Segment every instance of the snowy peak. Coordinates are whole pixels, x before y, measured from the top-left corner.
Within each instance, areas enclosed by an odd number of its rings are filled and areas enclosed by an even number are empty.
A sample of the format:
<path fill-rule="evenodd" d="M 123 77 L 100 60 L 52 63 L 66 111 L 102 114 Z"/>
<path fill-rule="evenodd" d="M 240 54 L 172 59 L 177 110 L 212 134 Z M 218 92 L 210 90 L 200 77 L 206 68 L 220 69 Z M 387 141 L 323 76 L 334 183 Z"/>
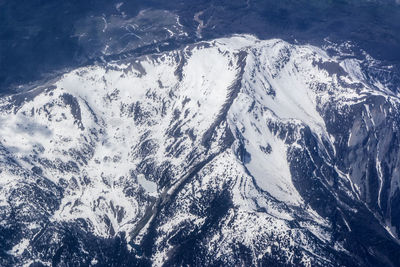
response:
<path fill-rule="evenodd" d="M 296 265 L 351 265 L 365 257 L 365 264 L 370 264 L 371 255 L 379 255 L 377 262 L 399 263 L 395 255 L 384 256 L 387 248 L 397 249 L 400 223 L 396 204 L 400 201 L 397 154 L 397 138 L 399 98 L 376 80 L 369 80 L 357 60 L 330 57 L 323 49 L 307 45 L 295 45 L 279 40 L 261 41 L 247 34 L 190 45 L 178 50 L 85 67 L 63 75 L 53 84 L 0 99 L 0 159 L 1 207 L 7 227 L 14 229 L 10 218 L 16 215 L 25 235 L 51 244 L 52 249 L 58 250 L 69 231 L 77 232 L 74 238 L 101 240 L 106 248 L 107 240 L 118 240 L 137 265 L 151 262 L 154 266 L 190 264 L 218 264 L 229 265 L 278 263 Z M 43 262 L 67 262 L 66 258 L 55 258 L 25 238 L 8 243 L 8 253 L 14 262 L 26 264 L 38 259 Z M 90 254 L 79 255 L 92 262 L 98 262 L 103 254 L 81 241 Z M 241 247 L 248 258 L 235 257 L 235 247 Z M 28 210 L 30 204 L 42 212 L 35 218 Z M 39 196 L 29 203 L 30 191 Z M 192 251 L 182 248 L 193 240 Z M 72 252 L 66 249 L 59 252 L 66 257 Z M 21 196 L 15 199 L 16 189 Z M 380 245 L 369 241 L 380 240 Z"/>

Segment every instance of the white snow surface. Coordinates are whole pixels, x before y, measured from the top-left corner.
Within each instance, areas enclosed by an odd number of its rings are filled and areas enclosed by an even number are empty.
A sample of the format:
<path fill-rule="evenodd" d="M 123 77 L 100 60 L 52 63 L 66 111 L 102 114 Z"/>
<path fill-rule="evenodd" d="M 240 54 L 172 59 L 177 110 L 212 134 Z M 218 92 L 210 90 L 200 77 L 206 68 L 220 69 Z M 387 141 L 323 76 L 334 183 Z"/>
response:
<path fill-rule="evenodd" d="M 65 188 L 59 209 L 52 216 L 53 221 L 71 221 L 81 218 L 86 219 L 96 235 L 108 237 L 122 231 L 128 232 L 133 229 L 150 201 L 157 197 L 163 185 L 158 184 L 154 173 L 146 173 L 140 164 L 145 161 L 152 162 L 155 169 L 169 163 L 171 184 L 175 183 L 194 163 L 217 151 L 222 138 L 222 127 L 215 127 L 214 123 L 228 102 L 233 84 L 240 78 L 240 88 L 226 115 L 226 122 L 235 138 L 234 146 L 210 163 L 214 167 L 197 186 L 221 186 L 225 181 L 233 182 L 234 202 L 238 209 L 232 228 L 225 226 L 222 238 L 228 238 L 237 230 L 246 244 L 257 238 L 259 230 L 267 236 L 274 231 L 283 234 L 290 229 L 286 222 L 293 219 L 290 213 L 276 206 L 257 189 L 262 189 L 275 199 L 291 206 L 303 207 L 304 202 L 292 181 L 287 152 L 291 145 L 268 125 L 275 122 L 309 127 L 318 140 L 333 141 L 318 110 L 334 98 L 341 99 L 344 106 L 352 104 L 359 95 L 353 89 L 340 86 L 337 75 L 332 75 L 313 63 L 333 61 L 321 50 L 312 46 L 296 46 L 277 39 L 264 41 L 248 35 L 239 35 L 198 44 L 180 50 L 80 68 L 63 75 L 51 89 L 35 88 L 32 97 L 21 92 L 22 103 L 10 108 L 8 104 L 13 101 L 12 96 L 0 100 L 0 144 L 13 155 L 20 166 L 29 170 L 36 166 L 42 168 L 40 175 Z M 329 237 L 319 226 L 329 227 L 325 221 L 312 210 L 307 210 L 316 224 L 303 225 L 324 242 L 329 242 Z M 0 175 L 1 194 L 0 205 L 6 205 L 5 197 L 16 181 L 10 171 L 4 170 Z M 159 228 L 166 233 L 186 220 L 195 224 L 203 221 L 187 214 L 183 210 L 171 221 Z M 345 70 L 352 69 L 351 78 L 354 82 L 363 77 L 357 70 L 357 61 L 346 61 L 341 64 Z M 233 152 L 240 140 L 249 156 L 243 161 Z M 202 145 L 202 138 L 211 128 L 214 134 L 209 150 Z M 247 54 L 244 67 L 238 64 L 239 51 Z M 27 245 L 25 240 L 11 252 L 18 253 Z M 161 262 L 166 253 L 161 252 L 153 260 Z M 256 208 L 264 208 L 268 214 L 257 213 Z M 316 86 L 323 83 L 327 87 L 317 91 Z M 211 241 L 210 250 L 218 244 Z M 268 229 L 258 229 L 263 225 L 268 225 Z"/>

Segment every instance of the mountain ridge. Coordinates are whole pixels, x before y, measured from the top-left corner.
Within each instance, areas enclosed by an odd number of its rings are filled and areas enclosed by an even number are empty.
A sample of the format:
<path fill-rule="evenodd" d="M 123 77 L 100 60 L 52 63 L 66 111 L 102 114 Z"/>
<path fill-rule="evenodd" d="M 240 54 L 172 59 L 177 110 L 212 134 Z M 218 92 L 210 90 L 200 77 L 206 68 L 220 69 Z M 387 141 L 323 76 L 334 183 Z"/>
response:
<path fill-rule="evenodd" d="M 398 230 L 400 226 L 396 205 L 400 200 L 397 172 L 397 136 L 399 104 L 397 93 L 378 80 L 368 77 L 359 59 L 328 55 L 326 50 L 314 46 L 290 44 L 278 39 L 260 40 L 250 35 L 237 35 L 190 45 L 182 49 L 137 57 L 80 68 L 64 75 L 52 85 L 0 98 L 1 141 L 1 187 L 2 231 L 19 237 L 7 241 L 2 249 L 2 265 L 39 263 L 57 265 L 67 264 L 82 265 L 185 265 L 270 264 L 334 266 L 372 266 L 379 263 L 394 267 L 400 260 L 394 251 L 399 248 Z M 123 259 L 103 252 L 103 248 L 125 255 Z M 94 248 L 84 240 L 97 240 L 98 248 Z"/>

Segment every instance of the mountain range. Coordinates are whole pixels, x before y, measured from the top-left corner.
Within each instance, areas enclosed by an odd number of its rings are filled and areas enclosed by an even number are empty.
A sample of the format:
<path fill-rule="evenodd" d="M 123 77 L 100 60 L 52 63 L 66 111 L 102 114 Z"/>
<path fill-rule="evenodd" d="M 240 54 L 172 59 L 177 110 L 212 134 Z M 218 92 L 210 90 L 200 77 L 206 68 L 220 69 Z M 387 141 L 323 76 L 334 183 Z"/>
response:
<path fill-rule="evenodd" d="M 0 266 L 305 266 L 399 266 L 400 195 L 399 182 L 400 101 L 394 68 L 347 42 L 339 44 L 330 42 L 321 47 L 286 42 L 280 39 L 261 40 L 252 35 L 242 34 L 188 44 L 176 49 L 106 60 L 75 69 L 30 89 L 2 96 L 0 102 Z"/>

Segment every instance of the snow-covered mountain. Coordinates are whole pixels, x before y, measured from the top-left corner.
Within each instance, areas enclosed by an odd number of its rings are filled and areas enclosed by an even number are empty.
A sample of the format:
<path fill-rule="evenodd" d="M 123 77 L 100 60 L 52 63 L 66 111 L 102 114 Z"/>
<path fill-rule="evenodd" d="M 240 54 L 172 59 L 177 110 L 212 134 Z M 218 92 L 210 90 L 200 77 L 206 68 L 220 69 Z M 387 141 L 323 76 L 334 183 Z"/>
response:
<path fill-rule="evenodd" d="M 188 264 L 192 266 L 356 266 L 399 266 L 400 197 L 399 182 L 400 163 L 399 158 L 400 97 L 391 83 L 390 66 L 383 67 L 365 53 L 363 59 L 342 51 L 343 46 L 318 47 L 290 44 L 278 39 L 263 41 L 249 35 L 239 35 L 186 46 L 182 49 L 88 66 L 69 72 L 58 79 L 28 91 L 0 98 L 0 265 L 67 266 L 179 266 Z"/>

